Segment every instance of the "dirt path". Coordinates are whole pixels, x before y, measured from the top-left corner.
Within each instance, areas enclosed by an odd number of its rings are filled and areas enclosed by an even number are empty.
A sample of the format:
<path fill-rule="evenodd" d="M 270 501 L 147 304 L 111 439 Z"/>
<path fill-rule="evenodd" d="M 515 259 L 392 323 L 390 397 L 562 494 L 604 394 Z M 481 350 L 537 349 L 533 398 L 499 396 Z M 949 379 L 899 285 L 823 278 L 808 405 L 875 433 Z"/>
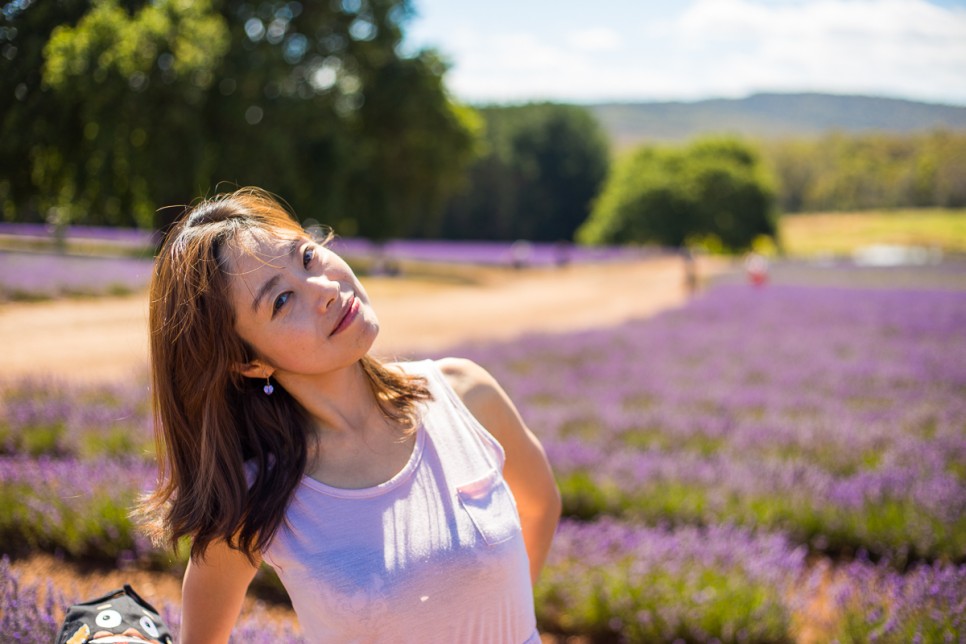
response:
<path fill-rule="evenodd" d="M 377 354 L 400 357 L 420 351 L 440 350 L 466 340 L 510 338 L 531 331 L 557 332 L 613 325 L 632 318 L 648 316 L 685 302 L 682 268 L 679 258 L 667 257 L 626 263 L 587 265 L 517 271 L 495 268 L 447 268 L 445 273 L 401 278 L 371 277 L 363 281 L 379 317 L 382 329 L 375 348 Z M 144 293 L 125 297 L 0 305 L 0 341 L 3 378 L 49 375 L 79 381 L 117 380 L 145 370 L 147 361 L 147 297 Z M 726 267 L 721 261 L 701 260 L 700 273 L 706 277 Z"/>

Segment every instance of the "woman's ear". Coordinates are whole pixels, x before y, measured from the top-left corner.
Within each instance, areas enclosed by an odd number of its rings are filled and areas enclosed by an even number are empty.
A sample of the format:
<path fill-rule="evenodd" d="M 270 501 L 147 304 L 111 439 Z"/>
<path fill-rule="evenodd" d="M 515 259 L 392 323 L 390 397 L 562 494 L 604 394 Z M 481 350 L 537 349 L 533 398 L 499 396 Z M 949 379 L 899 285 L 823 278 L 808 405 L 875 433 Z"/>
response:
<path fill-rule="evenodd" d="M 258 360 L 251 361 L 253 362 L 237 365 L 236 368 L 237 372 L 246 377 L 256 379 L 267 379 L 274 373 L 274 369 Z"/>

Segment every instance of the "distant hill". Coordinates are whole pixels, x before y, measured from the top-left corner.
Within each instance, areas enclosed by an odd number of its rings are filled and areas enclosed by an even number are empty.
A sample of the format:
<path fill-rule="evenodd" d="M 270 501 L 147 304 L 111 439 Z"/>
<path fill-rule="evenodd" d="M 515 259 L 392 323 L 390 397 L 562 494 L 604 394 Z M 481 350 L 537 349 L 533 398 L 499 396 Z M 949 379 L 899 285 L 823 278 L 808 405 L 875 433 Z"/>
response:
<path fill-rule="evenodd" d="M 621 148 L 650 141 L 683 141 L 702 134 L 726 133 L 758 138 L 809 137 L 833 131 L 856 133 L 873 131 L 903 133 L 940 128 L 966 130 L 966 107 L 925 103 L 899 99 L 812 93 L 790 94 L 763 94 L 740 99 L 714 99 L 691 102 L 619 103 L 589 105 L 588 109 L 596 116 L 616 147 Z"/>

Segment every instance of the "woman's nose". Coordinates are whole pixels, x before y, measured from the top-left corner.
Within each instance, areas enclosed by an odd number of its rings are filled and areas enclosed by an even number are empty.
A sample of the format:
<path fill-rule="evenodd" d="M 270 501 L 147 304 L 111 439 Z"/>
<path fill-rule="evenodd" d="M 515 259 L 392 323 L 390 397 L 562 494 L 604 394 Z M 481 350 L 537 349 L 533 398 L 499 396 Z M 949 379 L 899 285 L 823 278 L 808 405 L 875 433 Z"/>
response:
<path fill-rule="evenodd" d="M 339 282 L 328 278 L 324 275 L 314 276 L 308 279 L 309 283 L 316 292 L 317 298 L 317 305 L 319 309 L 325 311 L 331 304 L 339 299 L 340 291 L 340 286 Z"/>

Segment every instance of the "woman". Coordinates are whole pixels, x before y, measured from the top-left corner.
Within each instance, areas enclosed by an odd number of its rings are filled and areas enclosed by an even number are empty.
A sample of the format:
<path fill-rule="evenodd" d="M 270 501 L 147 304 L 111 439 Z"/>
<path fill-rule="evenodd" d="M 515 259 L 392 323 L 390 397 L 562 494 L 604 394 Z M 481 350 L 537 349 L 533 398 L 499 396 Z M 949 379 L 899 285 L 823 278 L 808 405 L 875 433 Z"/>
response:
<path fill-rule="evenodd" d="M 285 585 L 308 641 L 538 642 L 531 590 L 549 549 L 560 511 L 559 495 L 543 450 L 496 381 L 476 363 L 457 359 L 384 365 L 368 354 L 380 327 L 363 287 L 343 259 L 309 237 L 276 200 L 255 188 L 209 199 L 188 210 L 170 232 L 158 257 L 150 290 L 151 366 L 161 485 L 138 509 L 154 537 L 173 546 L 184 536 L 193 539 L 183 586 L 182 644 L 227 641 L 247 588 L 262 560 L 272 565 Z"/>

